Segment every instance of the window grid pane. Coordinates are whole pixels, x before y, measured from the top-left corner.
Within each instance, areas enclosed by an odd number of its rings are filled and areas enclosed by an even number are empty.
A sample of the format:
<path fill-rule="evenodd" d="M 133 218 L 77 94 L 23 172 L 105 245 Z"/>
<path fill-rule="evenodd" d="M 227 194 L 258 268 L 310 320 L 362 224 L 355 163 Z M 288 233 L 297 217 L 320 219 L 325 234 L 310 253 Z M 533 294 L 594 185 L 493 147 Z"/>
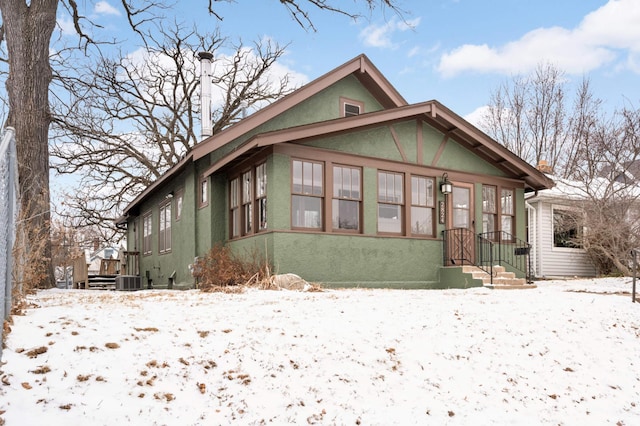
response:
<path fill-rule="evenodd" d="M 501 204 L 502 214 L 513 215 L 513 191 L 511 190 L 507 190 L 503 189 L 502 191 L 502 195 Z"/>
<path fill-rule="evenodd" d="M 360 177 L 361 169 L 342 166 L 334 166 L 333 170 L 334 182 L 333 187 L 334 199 L 332 202 L 332 225 L 333 229 L 351 230 L 359 230 L 360 206 Z"/>
<path fill-rule="evenodd" d="M 293 160 L 293 167 L 292 208 L 292 227 L 321 229 L 323 222 L 323 211 L 322 207 L 323 203 L 324 187 L 323 188 L 324 175 L 323 164 L 309 161 Z"/>
<path fill-rule="evenodd" d="M 151 213 L 149 213 L 143 217 L 143 254 L 147 254 L 151 253 L 152 225 L 152 217 Z"/>
<path fill-rule="evenodd" d="M 266 162 L 256 167 L 256 199 L 257 211 L 258 229 L 259 231 L 267 229 L 267 190 Z"/>
<path fill-rule="evenodd" d="M 379 172 L 378 187 L 378 201 L 388 203 L 403 204 L 403 196 L 402 185 L 403 180 L 401 174 L 385 172 Z"/>

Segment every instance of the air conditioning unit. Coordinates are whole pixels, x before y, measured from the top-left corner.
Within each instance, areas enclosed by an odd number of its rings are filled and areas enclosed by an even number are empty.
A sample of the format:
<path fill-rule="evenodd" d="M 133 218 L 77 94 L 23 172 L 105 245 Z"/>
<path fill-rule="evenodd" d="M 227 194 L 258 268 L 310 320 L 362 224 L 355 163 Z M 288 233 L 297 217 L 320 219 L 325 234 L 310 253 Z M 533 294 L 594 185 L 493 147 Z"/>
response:
<path fill-rule="evenodd" d="M 120 275 L 115 277 L 115 284 L 116 290 L 121 291 L 133 291 L 142 289 L 141 284 L 141 279 L 139 276 L 131 275 Z"/>

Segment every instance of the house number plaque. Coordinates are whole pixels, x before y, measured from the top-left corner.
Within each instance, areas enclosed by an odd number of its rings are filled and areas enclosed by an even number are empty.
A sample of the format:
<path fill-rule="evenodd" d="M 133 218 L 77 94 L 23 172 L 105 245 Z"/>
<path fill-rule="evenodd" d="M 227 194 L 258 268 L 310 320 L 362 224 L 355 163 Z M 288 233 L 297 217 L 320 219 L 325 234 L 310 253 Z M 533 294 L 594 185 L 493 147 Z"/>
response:
<path fill-rule="evenodd" d="M 445 202 L 443 201 L 439 201 L 439 223 L 444 225 L 446 217 L 445 210 Z"/>

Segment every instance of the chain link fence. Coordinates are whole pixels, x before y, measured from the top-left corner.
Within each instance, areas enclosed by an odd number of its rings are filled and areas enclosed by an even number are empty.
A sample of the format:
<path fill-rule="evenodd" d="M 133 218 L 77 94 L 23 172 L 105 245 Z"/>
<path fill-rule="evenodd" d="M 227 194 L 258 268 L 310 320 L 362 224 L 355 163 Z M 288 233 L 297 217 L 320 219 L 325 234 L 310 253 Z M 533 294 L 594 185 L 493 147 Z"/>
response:
<path fill-rule="evenodd" d="M 6 128 L 0 142 L 0 294 L 3 298 L 0 308 L 0 318 L 4 323 L 11 311 L 12 279 L 12 254 L 15 237 L 15 230 L 17 214 L 17 188 L 18 182 L 15 137 L 14 128 Z M 2 341 L 3 327 L 0 327 L 0 342 Z M 2 355 L 2 347 L 0 343 L 0 356 Z"/>

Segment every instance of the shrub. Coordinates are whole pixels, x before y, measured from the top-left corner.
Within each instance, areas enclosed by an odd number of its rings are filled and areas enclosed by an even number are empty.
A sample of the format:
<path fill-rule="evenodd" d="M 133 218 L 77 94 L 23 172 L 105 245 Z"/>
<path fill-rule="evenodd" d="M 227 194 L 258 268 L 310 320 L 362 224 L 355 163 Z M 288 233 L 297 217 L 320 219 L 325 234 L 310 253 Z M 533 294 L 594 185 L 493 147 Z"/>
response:
<path fill-rule="evenodd" d="M 255 250 L 243 257 L 234 254 L 228 246 L 217 244 L 204 257 L 199 259 L 194 268 L 194 277 L 196 278 L 199 288 L 204 291 L 213 291 L 222 290 L 227 291 L 235 289 L 243 285 L 263 285 L 268 282 L 271 275 L 271 271 L 270 267 L 262 254 Z"/>

